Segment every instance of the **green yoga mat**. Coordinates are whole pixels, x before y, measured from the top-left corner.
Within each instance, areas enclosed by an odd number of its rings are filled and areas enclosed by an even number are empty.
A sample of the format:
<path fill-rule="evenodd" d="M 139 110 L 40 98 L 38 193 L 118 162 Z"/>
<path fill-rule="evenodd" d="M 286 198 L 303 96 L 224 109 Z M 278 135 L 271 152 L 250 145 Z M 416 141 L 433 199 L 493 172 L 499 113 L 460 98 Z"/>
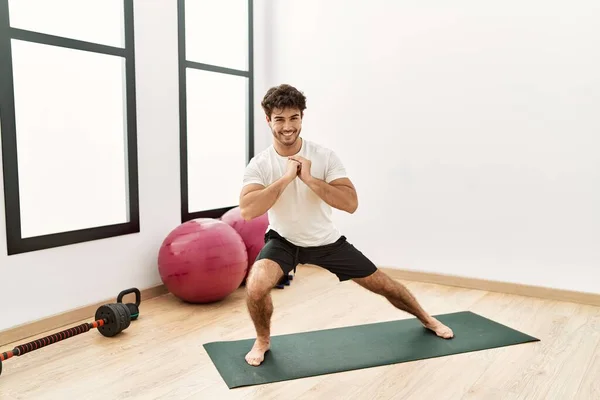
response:
<path fill-rule="evenodd" d="M 432 332 L 424 328 L 416 318 L 275 336 L 271 337 L 271 349 L 266 355 L 265 360 L 260 366 L 254 367 L 245 363 L 245 356 L 253 345 L 255 339 L 213 342 L 204 344 L 205 349 L 229 388 L 233 388 L 281 381 L 398 363 L 538 341 L 538 339 L 471 312 L 459 312 L 434 316 L 453 330 L 455 338 L 447 339 L 439 338 Z"/>

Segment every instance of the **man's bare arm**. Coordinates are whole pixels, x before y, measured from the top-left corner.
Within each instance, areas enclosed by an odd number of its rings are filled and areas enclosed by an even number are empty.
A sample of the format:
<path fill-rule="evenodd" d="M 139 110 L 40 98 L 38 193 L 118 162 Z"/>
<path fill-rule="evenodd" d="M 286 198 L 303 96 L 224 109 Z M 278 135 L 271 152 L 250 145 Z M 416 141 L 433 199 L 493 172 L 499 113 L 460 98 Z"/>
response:
<path fill-rule="evenodd" d="M 272 207 L 288 185 L 297 177 L 300 166 L 300 163 L 294 160 L 288 160 L 287 165 L 286 173 L 279 179 L 266 187 L 260 184 L 249 184 L 243 187 L 240 197 L 240 202 L 241 216 L 246 220 L 250 220 L 264 214 Z"/>
<path fill-rule="evenodd" d="M 305 182 L 318 196 L 330 206 L 350 213 L 354 213 L 358 206 L 357 192 L 352 182 L 347 178 L 340 178 L 328 183 L 320 179 L 312 177 Z"/>
<path fill-rule="evenodd" d="M 267 187 L 259 184 L 252 184 L 245 186 L 242 190 L 240 197 L 240 202 L 241 216 L 246 220 L 250 220 L 264 214 L 272 207 L 288 185 L 293 180 L 289 177 L 285 176 Z"/>

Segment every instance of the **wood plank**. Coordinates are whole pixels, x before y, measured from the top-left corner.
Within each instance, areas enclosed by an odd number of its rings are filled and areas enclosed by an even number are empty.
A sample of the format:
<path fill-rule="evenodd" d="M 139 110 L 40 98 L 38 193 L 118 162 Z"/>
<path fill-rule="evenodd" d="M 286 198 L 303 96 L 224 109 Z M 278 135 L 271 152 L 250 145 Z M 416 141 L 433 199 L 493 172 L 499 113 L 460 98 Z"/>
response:
<path fill-rule="evenodd" d="M 600 378 L 600 342 L 591 353 L 591 359 L 587 367 L 575 397 L 577 399 L 600 399 Z"/>

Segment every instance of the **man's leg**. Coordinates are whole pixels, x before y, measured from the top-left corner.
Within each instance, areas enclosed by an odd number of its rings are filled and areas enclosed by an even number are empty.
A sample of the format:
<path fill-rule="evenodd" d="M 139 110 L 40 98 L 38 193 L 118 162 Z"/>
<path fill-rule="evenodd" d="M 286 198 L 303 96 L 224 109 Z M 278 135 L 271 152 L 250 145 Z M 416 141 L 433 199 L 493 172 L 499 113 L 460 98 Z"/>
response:
<path fill-rule="evenodd" d="M 377 270 L 367 277 L 359 278 L 351 278 L 359 285 L 373 292 L 383 296 L 393 305 L 397 308 L 413 315 L 418 318 L 425 327 L 431 330 L 441 337 L 448 339 L 453 337 L 453 331 L 449 328 L 427 313 L 421 306 L 409 290 L 405 286 L 389 277 L 389 276 L 380 270 Z"/>
<path fill-rule="evenodd" d="M 271 317 L 273 313 L 273 305 L 270 292 L 283 275 L 282 269 L 276 262 L 266 259 L 261 259 L 254 264 L 248 276 L 246 285 L 247 293 L 247 307 L 256 331 L 256 340 L 252 348 L 245 358 L 249 365 L 258 366 L 263 362 L 265 353 L 270 349 L 270 327 Z"/>
<path fill-rule="evenodd" d="M 372 292 L 382 295 L 394 306 L 417 317 L 425 327 L 433 331 L 442 338 L 452 338 L 453 334 L 452 330 L 444 325 L 424 311 L 412 294 L 400 283 L 392 279 L 376 267 L 373 262 L 346 240 L 344 235 L 339 240 L 331 244 L 311 249 L 307 255 L 309 259 L 308 263 L 319 265 L 336 274 L 340 281 L 352 280 Z"/>
<path fill-rule="evenodd" d="M 255 328 L 257 336 L 256 340 L 252 348 L 245 358 L 249 365 L 258 366 L 264 361 L 264 355 L 270 348 L 270 325 L 273 312 L 273 305 L 270 293 L 273 288 L 281 279 L 285 275 L 291 271 L 297 263 L 295 256 L 296 250 L 292 245 L 275 232 L 271 230 L 265 234 L 265 244 L 249 272 L 246 282 L 247 295 L 246 299 L 247 307 Z"/>

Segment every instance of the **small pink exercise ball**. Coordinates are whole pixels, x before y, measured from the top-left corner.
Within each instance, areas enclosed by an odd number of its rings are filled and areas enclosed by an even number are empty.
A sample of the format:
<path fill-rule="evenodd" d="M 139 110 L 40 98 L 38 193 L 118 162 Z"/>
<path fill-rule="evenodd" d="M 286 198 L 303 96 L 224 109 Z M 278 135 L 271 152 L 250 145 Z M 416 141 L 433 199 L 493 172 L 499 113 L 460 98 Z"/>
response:
<path fill-rule="evenodd" d="M 264 238 L 269 225 L 269 221 L 267 213 L 264 214 L 249 221 L 244 220 L 241 216 L 241 211 L 240 207 L 235 207 L 226 212 L 220 219 L 233 227 L 242 238 L 245 244 L 248 257 L 247 274 L 250 271 L 258 255 L 264 246 Z"/>

